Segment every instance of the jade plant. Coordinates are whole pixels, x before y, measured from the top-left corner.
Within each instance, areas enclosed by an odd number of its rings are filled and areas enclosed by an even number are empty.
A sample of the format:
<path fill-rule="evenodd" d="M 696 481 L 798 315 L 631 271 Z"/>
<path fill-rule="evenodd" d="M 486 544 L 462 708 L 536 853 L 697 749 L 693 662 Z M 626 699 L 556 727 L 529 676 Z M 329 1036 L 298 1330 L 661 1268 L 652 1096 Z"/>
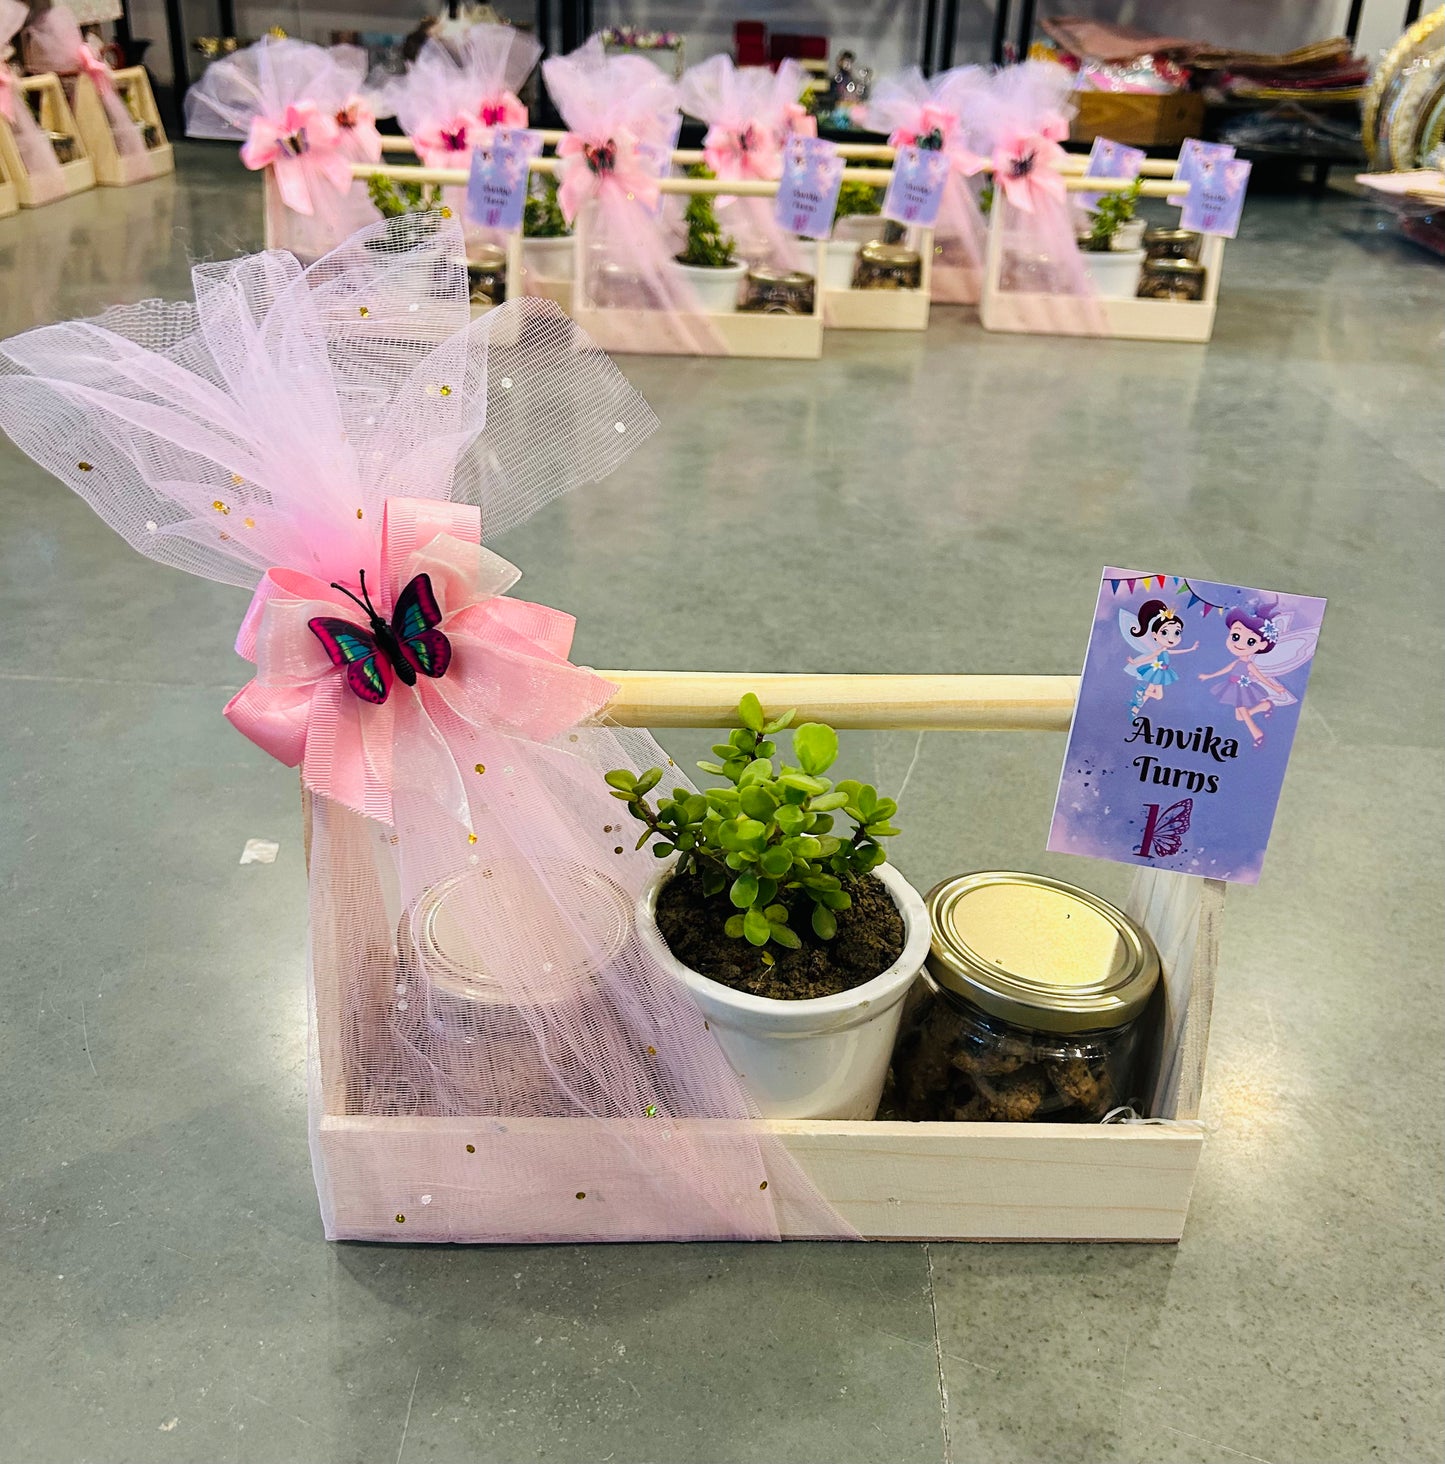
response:
<path fill-rule="evenodd" d="M 1088 233 L 1080 239 L 1080 246 L 1090 252 L 1109 252 L 1113 239 L 1122 227 L 1133 219 L 1142 188 L 1142 180 L 1137 177 L 1127 189 L 1103 193 L 1090 213 L 1090 227 Z"/>
<path fill-rule="evenodd" d="M 749 692 L 738 705 L 739 728 L 712 749 L 719 761 L 700 761 L 699 769 L 726 781 L 701 793 L 681 786 L 650 804 L 648 796 L 665 775 L 656 767 L 638 775 L 624 769 L 606 773 L 606 782 L 644 828 L 636 847 L 649 843 L 658 859 L 678 855 L 677 876 L 697 876 L 707 898 L 726 899 L 735 910 L 726 923 L 726 934 L 758 946 L 800 947 L 799 927 L 806 921 L 817 938 L 829 941 L 837 931 L 837 914 L 852 907 L 851 887 L 887 859 L 881 841 L 900 832 L 890 823 L 898 805 L 871 786 L 851 779 L 835 783 L 825 776 L 838 756 L 837 732 L 822 723 L 805 722 L 792 730 L 792 764 L 775 759 L 777 734 L 792 726 L 795 710 L 769 720 L 756 696 Z M 851 833 L 835 833 L 835 814 L 850 821 Z"/>
<path fill-rule="evenodd" d="M 884 191 L 865 183 L 845 182 L 840 186 L 834 219 L 852 216 L 875 216 L 881 214 L 884 198 Z"/>
<path fill-rule="evenodd" d="M 716 214 L 713 196 L 700 193 L 690 197 L 684 213 L 687 235 L 684 250 L 676 257 L 679 264 L 700 268 L 727 268 L 735 262 L 735 241 L 723 233 Z M 716 175 L 703 164 L 688 168 L 688 177 L 710 179 Z"/>
<path fill-rule="evenodd" d="M 367 179 L 368 196 L 383 218 L 389 220 L 401 220 L 389 231 L 396 241 L 406 246 L 411 246 L 434 234 L 438 226 L 438 217 L 450 217 L 450 211 L 442 204 L 442 189 L 440 185 L 428 185 L 373 175 Z"/>
<path fill-rule="evenodd" d="M 557 179 L 549 175 L 536 175 L 525 201 L 523 224 L 523 234 L 525 238 L 550 239 L 569 237 L 571 232 L 559 203 L 559 184 Z"/>

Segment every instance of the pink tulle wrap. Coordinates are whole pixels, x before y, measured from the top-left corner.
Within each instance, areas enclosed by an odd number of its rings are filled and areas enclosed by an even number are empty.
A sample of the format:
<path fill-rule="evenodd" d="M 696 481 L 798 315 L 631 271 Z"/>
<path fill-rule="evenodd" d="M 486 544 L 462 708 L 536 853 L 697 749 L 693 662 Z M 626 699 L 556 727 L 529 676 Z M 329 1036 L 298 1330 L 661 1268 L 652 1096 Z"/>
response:
<path fill-rule="evenodd" d="M 1105 316 L 1079 252 L 1064 178 L 1059 169 L 1073 111 L 1071 73 L 1055 63 L 1030 61 L 999 71 L 991 78 L 978 129 L 981 146 L 992 162 L 1001 246 L 1000 289 L 1025 295 L 1037 329 L 1044 333 L 1094 335 L 1106 332 Z"/>
<path fill-rule="evenodd" d="M 32 70 L 39 72 L 52 71 L 63 75 L 84 74 L 94 85 L 104 111 L 118 154 L 137 155 L 145 153 L 145 144 L 139 128 L 118 92 L 110 69 L 83 35 L 72 13 L 64 6 L 54 6 L 36 17 L 26 32 L 27 57 Z"/>
<path fill-rule="evenodd" d="M 970 182 L 989 162 L 977 149 L 976 140 L 989 89 L 988 75 L 979 67 L 954 68 L 927 80 L 916 66 L 877 82 L 866 106 L 867 126 L 888 133 L 892 146 L 917 145 L 936 148 L 947 155 L 951 167 L 935 224 L 931 298 L 941 303 L 976 303 L 980 297 L 986 249 L 986 225 Z"/>
<path fill-rule="evenodd" d="M 429 39 L 405 74 L 392 80 L 379 92 L 378 105 L 396 117 L 404 132 L 415 142 L 420 159 L 430 168 L 468 167 L 471 149 L 488 141 L 494 128 L 526 128 L 529 114 L 517 95 L 535 66 L 543 49 L 535 37 L 507 26 L 483 24 L 471 27 L 456 41 Z"/>
<path fill-rule="evenodd" d="M 317 257 L 378 216 L 362 184 L 351 178 L 350 164 L 379 160 L 381 146 L 371 105 L 364 94 L 367 54 L 358 47 L 340 46 L 328 49 L 297 40 L 265 37 L 253 45 L 212 63 L 184 99 L 187 136 L 241 141 L 241 160 L 250 170 L 270 170 L 279 206 L 268 213 L 268 238 L 307 259 Z"/>
<path fill-rule="evenodd" d="M 609 321 L 608 345 L 619 350 L 685 354 L 722 354 L 726 347 L 674 258 L 682 244 L 675 224 L 659 205 L 658 180 L 667 174 L 680 123 L 676 85 L 651 62 L 633 55 L 609 56 L 596 36 L 574 52 L 542 63 L 547 88 L 569 131 L 559 146 L 559 204 L 569 223 L 580 218 L 586 250 L 579 253 L 577 277 L 582 301 L 589 307 L 618 312 Z"/>
<path fill-rule="evenodd" d="M 608 474 L 655 426 L 651 412 L 615 369 L 550 302 L 521 298 L 471 321 L 459 226 L 431 214 L 425 231 L 376 224 L 308 268 L 280 251 L 195 268 L 195 307 L 153 301 L 26 333 L 0 346 L 0 426 L 142 552 L 161 563 L 255 590 L 237 644 L 257 673 L 227 710 L 233 723 L 284 763 L 300 765 L 310 800 L 310 1100 L 314 1166 L 328 1236 L 372 1239 L 471 1240 L 777 1238 L 776 1195 L 785 1194 L 791 1231 L 851 1236 L 752 1110 L 689 994 L 649 953 L 634 912 L 658 865 L 625 834 L 602 773 L 668 762 L 651 738 L 597 720 L 613 687 L 569 660 L 571 618 L 507 596 L 517 572 L 479 544 L 565 491 Z M 394 686 L 382 706 L 357 700 L 306 624 L 316 614 L 366 620 L 331 584 L 358 588 L 361 570 L 383 615 L 411 576 L 429 574 L 454 656 L 444 675 Z"/>
<path fill-rule="evenodd" d="M 775 73 L 765 68 L 736 68 L 729 56 L 719 54 L 686 71 L 679 82 L 679 102 L 685 112 L 709 124 L 703 147 L 705 164 L 722 180 L 775 180 L 781 177 L 784 140 L 797 128 L 802 110 L 798 103 L 807 75 L 795 61 L 784 60 Z M 775 221 L 772 198 L 730 198 L 724 195 L 718 199 L 719 220 L 735 239 L 740 255 L 750 263 L 788 270 L 800 269 L 805 256 L 797 241 Z"/>
<path fill-rule="evenodd" d="M 0 0 L 0 114 L 10 126 L 36 204 L 49 203 L 63 196 L 66 190 L 61 166 L 48 139 L 36 121 L 21 93 L 18 79 L 7 59 L 14 38 L 28 19 L 28 7 L 20 0 Z"/>

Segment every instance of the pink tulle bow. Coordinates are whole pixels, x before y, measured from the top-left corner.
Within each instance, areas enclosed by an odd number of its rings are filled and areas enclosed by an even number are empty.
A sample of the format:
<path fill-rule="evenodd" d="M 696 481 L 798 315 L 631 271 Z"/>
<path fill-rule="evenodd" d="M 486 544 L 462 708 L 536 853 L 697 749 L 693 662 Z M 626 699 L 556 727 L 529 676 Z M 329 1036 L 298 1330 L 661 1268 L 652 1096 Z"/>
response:
<path fill-rule="evenodd" d="M 719 124 L 710 127 L 704 138 L 703 153 L 705 163 L 719 179 L 729 180 L 750 179 L 770 180 L 780 178 L 782 170 L 782 140 L 765 127 L 750 124 L 740 129 Z"/>
<path fill-rule="evenodd" d="M 923 145 L 937 148 L 948 156 L 952 170 L 966 176 L 973 176 L 987 166 L 988 159 L 963 144 L 959 113 L 931 102 L 922 105 L 913 126 L 896 128 L 889 136 L 889 144 L 895 147 Z"/>
<path fill-rule="evenodd" d="M 256 116 L 251 120 L 248 137 L 239 155 L 247 169 L 260 170 L 272 166 L 279 193 L 286 206 L 299 214 L 309 216 L 316 212 L 317 196 L 315 189 L 323 182 L 342 195 L 351 188 L 350 165 L 343 151 L 343 130 L 334 117 L 310 100 L 288 105 L 279 116 Z"/>
<path fill-rule="evenodd" d="M 621 128 L 615 135 L 595 142 L 568 132 L 557 145 L 557 156 L 565 161 L 558 195 L 559 205 L 569 224 L 574 221 L 583 203 L 606 188 L 619 190 L 630 201 L 640 202 L 647 210 L 655 210 L 660 197 L 658 178 L 650 169 L 633 136 Z"/>
<path fill-rule="evenodd" d="M 352 95 L 336 113 L 334 119 L 340 131 L 340 148 L 347 156 L 356 161 L 378 161 L 382 152 L 381 138 L 376 125 L 376 115 L 368 103 L 360 96 Z"/>
<path fill-rule="evenodd" d="M 1001 135 L 993 152 L 994 177 L 1010 205 L 1031 214 L 1039 204 L 1052 200 L 1062 201 L 1066 194 L 1066 185 L 1059 167 L 1065 152 L 1059 145 L 1058 126 L 1067 137 L 1067 120 L 1050 117 L 1041 121 L 1038 131 L 1009 131 Z"/>
<path fill-rule="evenodd" d="M 15 77 L 8 65 L 0 60 L 0 116 L 12 124 L 16 121 L 15 100 Z"/>
<path fill-rule="evenodd" d="M 482 125 L 487 128 L 517 129 L 526 127 L 529 121 L 527 108 L 514 93 L 508 91 L 497 96 L 485 99 L 477 107 L 477 116 Z"/>
<path fill-rule="evenodd" d="M 362 611 L 334 587 L 305 572 L 273 568 L 259 583 L 238 634 L 237 652 L 257 666 L 257 676 L 226 706 L 225 715 L 238 730 L 285 765 L 302 767 L 304 785 L 370 817 L 391 823 L 393 789 L 400 778 L 428 788 L 464 822 L 467 816 L 463 742 L 476 731 L 498 731 L 534 741 L 546 741 L 600 710 L 617 687 L 567 659 L 575 623 L 571 615 L 505 596 L 520 572 L 481 545 L 481 512 L 472 505 L 392 497 L 383 512 L 379 557 L 381 613 L 387 614 L 396 596 L 416 575 L 427 573 L 443 615 L 439 628 L 451 643 L 452 661 L 441 678 L 419 677 L 414 688 L 397 679 L 381 706 L 357 698 L 308 625 L 315 616 L 339 616 L 365 628 Z"/>
<path fill-rule="evenodd" d="M 470 151 L 483 140 L 488 130 L 480 116 L 470 111 L 455 114 L 443 120 L 416 129 L 411 135 L 419 156 L 426 166 L 441 168 L 452 166 L 464 167 L 468 165 Z"/>
<path fill-rule="evenodd" d="M 113 74 L 108 64 L 89 47 L 83 40 L 76 49 L 75 57 L 77 65 L 77 71 L 86 74 L 103 95 L 113 93 L 115 89 Z"/>
<path fill-rule="evenodd" d="M 784 106 L 784 120 L 787 131 L 793 135 L 816 137 L 818 133 L 817 118 L 808 112 L 806 108 L 797 102 L 790 102 Z"/>

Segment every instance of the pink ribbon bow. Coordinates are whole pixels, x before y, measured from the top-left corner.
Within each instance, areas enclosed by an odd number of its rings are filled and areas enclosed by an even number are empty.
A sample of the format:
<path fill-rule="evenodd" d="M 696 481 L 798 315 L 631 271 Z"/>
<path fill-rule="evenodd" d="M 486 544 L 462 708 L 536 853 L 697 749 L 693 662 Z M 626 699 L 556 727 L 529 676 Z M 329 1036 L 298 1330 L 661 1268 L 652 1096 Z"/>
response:
<path fill-rule="evenodd" d="M 360 96 L 352 96 L 335 115 L 334 119 L 340 131 L 339 145 L 342 152 L 353 161 L 378 161 L 383 151 L 374 112 Z"/>
<path fill-rule="evenodd" d="M 99 56 L 82 40 L 76 50 L 77 70 L 87 75 L 104 96 L 115 92 L 113 74 L 107 63 Z"/>
<path fill-rule="evenodd" d="M 396 679 L 386 701 L 378 706 L 356 697 L 308 624 L 316 616 L 339 616 L 365 628 L 365 615 L 339 591 L 306 572 L 274 568 L 261 580 L 239 630 L 236 651 L 257 666 L 256 676 L 226 707 L 225 716 L 248 738 L 287 766 L 301 766 L 305 786 L 377 820 L 392 822 L 392 791 L 398 774 L 429 791 L 466 822 L 466 743 L 476 731 L 506 733 L 544 742 L 598 711 L 617 692 L 615 685 L 568 661 L 575 620 L 545 606 L 504 597 L 520 572 L 481 546 L 481 516 L 477 507 L 441 501 L 392 497 L 384 507 L 378 565 L 380 576 L 379 611 L 387 616 L 398 593 L 418 574 L 427 573 L 443 615 L 439 628 L 451 643 L 452 660 L 441 678 L 418 677 L 413 688 Z"/>
<path fill-rule="evenodd" d="M 1065 154 L 1059 143 L 1068 133 L 1067 120 L 1049 116 L 1043 120 L 1037 132 L 1014 131 L 1001 134 L 993 154 L 994 178 L 1010 205 L 1028 213 L 1034 212 L 1037 206 L 1064 199 L 1067 187 L 1058 166 Z"/>
<path fill-rule="evenodd" d="M 466 165 L 471 150 L 483 141 L 489 130 L 477 114 L 463 111 L 443 121 L 415 131 L 411 135 L 419 156 L 426 166 L 440 168 Z"/>
<path fill-rule="evenodd" d="M 252 171 L 272 167 L 283 203 L 295 213 L 309 216 L 316 212 L 320 196 L 317 190 L 323 182 L 340 194 L 349 191 L 352 181 L 349 162 L 343 150 L 343 131 L 336 119 L 310 100 L 287 106 L 280 117 L 257 116 L 251 121 L 248 139 L 241 149 L 241 160 Z"/>
<path fill-rule="evenodd" d="M 780 178 L 782 171 L 782 155 L 781 140 L 768 127 L 752 124 L 740 128 L 718 124 L 710 127 L 704 138 L 703 154 L 705 163 L 719 179 L 731 180 L 748 179 L 770 180 Z"/>
<path fill-rule="evenodd" d="M 814 137 L 818 136 L 817 119 L 798 102 L 791 102 L 785 105 L 783 113 L 785 130 L 790 135 Z"/>
<path fill-rule="evenodd" d="M 650 211 L 655 210 L 661 196 L 656 173 L 650 169 L 636 139 L 627 131 L 619 129 L 617 135 L 591 142 L 573 133 L 564 134 L 557 146 L 557 156 L 564 161 L 563 174 L 558 193 L 559 205 L 568 223 L 572 223 L 586 200 L 608 189 L 615 190 L 631 201 L 637 201 Z"/>
<path fill-rule="evenodd" d="M 526 127 L 528 122 L 528 112 L 526 107 L 514 93 L 509 91 L 481 101 L 475 114 L 483 126 L 490 128 L 517 129 Z"/>
<path fill-rule="evenodd" d="M 973 176 L 987 165 L 988 159 L 970 150 L 959 141 L 958 136 L 960 119 L 957 112 L 927 102 L 920 108 L 914 129 L 898 128 L 889 136 L 889 142 L 893 147 L 931 145 L 948 156 L 951 169 L 966 176 Z"/>

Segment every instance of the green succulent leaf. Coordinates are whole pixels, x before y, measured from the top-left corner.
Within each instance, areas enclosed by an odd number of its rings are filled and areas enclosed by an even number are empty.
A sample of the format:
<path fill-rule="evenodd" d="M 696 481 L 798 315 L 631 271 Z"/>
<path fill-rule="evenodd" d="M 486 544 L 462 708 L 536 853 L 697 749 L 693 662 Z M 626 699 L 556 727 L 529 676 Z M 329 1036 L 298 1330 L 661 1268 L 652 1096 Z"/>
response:
<path fill-rule="evenodd" d="M 736 939 L 743 937 L 745 916 L 741 913 L 729 917 L 725 924 L 725 934 L 729 937 Z"/>
<path fill-rule="evenodd" d="M 715 776 L 726 776 L 726 769 L 723 765 L 705 760 L 701 760 L 696 763 L 697 769 Z"/>
<path fill-rule="evenodd" d="M 761 732 L 764 727 L 765 718 L 758 698 L 754 693 L 748 692 L 741 698 L 738 708 L 738 715 L 745 728 L 755 732 Z"/>
<path fill-rule="evenodd" d="M 772 928 L 762 911 L 755 909 L 748 909 L 743 918 L 743 934 L 752 945 L 761 947 L 767 943 L 772 934 Z"/>
<path fill-rule="evenodd" d="M 811 922 L 814 933 L 821 939 L 828 940 L 832 939 L 836 933 L 837 926 L 836 917 L 826 904 L 814 904 L 811 916 Z"/>
<path fill-rule="evenodd" d="M 836 760 L 838 751 L 838 739 L 835 730 L 823 724 L 810 722 L 796 728 L 793 735 L 794 752 L 804 772 L 813 775 L 824 773 Z"/>
<path fill-rule="evenodd" d="M 758 890 L 758 881 L 756 876 L 751 873 L 745 873 L 740 875 L 734 881 L 729 892 L 729 897 L 733 905 L 740 909 L 746 909 L 753 905 L 757 898 Z"/>
<path fill-rule="evenodd" d="M 808 806 L 813 813 L 823 814 L 846 806 L 849 800 L 849 794 L 836 789 L 811 799 Z"/>
<path fill-rule="evenodd" d="M 831 786 L 827 780 L 798 771 L 784 771 L 779 780 L 785 787 L 798 792 L 809 798 L 827 794 Z"/>
<path fill-rule="evenodd" d="M 769 922 L 769 933 L 772 939 L 780 945 L 793 950 L 801 947 L 801 939 L 790 927 L 783 923 Z"/>
<path fill-rule="evenodd" d="M 634 789 L 638 781 L 635 775 L 627 770 L 614 770 L 607 772 L 604 776 L 604 782 L 612 788 L 629 792 Z"/>
<path fill-rule="evenodd" d="M 767 791 L 755 783 L 745 782 L 741 790 L 741 807 L 744 813 L 754 819 L 766 822 L 772 818 L 777 806 L 775 801 Z"/>
<path fill-rule="evenodd" d="M 794 857 L 790 849 L 776 844 L 764 851 L 759 860 L 760 867 L 765 874 L 774 878 L 780 878 L 788 874 L 792 867 Z"/>
<path fill-rule="evenodd" d="M 788 727 L 796 715 L 796 707 L 765 724 L 762 730 L 765 735 L 771 735 Z"/>
<path fill-rule="evenodd" d="M 785 803 L 777 809 L 774 816 L 778 827 L 786 836 L 800 833 L 806 825 L 806 814 L 800 805 Z"/>

